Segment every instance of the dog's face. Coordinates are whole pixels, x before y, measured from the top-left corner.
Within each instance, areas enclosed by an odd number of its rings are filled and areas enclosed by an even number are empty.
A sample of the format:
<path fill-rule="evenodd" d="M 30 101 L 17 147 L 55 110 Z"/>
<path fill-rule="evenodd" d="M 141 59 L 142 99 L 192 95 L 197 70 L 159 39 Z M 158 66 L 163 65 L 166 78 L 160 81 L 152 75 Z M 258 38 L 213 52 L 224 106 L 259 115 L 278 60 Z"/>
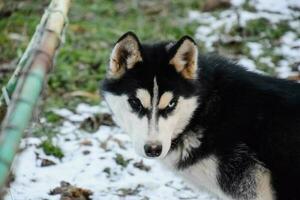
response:
<path fill-rule="evenodd" d="M 128 32 L 121 37 L 116 43 L 111 55 L 106 77 L 102 85 L 102 93 L 107 103 L 113 112 L 115 120 L 120 127 L 131 136 L 136 152 L 145 157 L 155 157 L 162 158 L 166 156 L 170 149 L 172 140 L 182 133 L 187 125 L 198 105 L 197 90 L 196 84 L 197 78 L 197 66 L 198 51 L 195 42 L 190 38 L 186 36 L 175 43 L 164 43 L 153 45 L 142 45 L 134 33 Z"/>

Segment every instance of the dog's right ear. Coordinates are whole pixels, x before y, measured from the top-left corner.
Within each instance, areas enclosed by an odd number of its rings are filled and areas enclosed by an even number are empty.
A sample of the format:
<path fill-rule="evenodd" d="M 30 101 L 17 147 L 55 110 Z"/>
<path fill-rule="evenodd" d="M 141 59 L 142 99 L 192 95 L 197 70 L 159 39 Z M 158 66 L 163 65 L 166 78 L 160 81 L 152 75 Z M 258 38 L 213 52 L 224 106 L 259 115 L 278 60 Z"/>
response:
<path fill-rule="evenodd" d="M 108 78 L 115 78 L 113 79 L 120 78 L 128 69 L 132 69 L 137 63 L 142 61 L 141 50 L 141 46 L 139 41 L 136 35 L 132 32 L 128 32 L 121 36 L 120 38 L 115 45 L 112 51 L 110 58 L 109 68 L 107 74 Z"/>
<path fill-rule="evenodd" d="M 196 79 L 197 75 L 198 65 L 198 49 L 196 43 L 192 38 L 188 36 L 184 36 L 175 44 L 170 48 L 170 56 L 171 58 L 169 62 L 176 70 L 179 73 L 186 79 L 191 80 Z"/>

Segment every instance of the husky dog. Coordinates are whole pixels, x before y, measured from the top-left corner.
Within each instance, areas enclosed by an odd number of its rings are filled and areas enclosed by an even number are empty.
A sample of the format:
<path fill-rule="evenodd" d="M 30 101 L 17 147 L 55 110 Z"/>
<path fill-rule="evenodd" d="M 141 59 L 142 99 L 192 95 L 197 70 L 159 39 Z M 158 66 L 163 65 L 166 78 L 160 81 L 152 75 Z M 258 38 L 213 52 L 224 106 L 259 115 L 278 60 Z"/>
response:
<path fill-rule="evenodd" d="M 215 55 L 200 55 L 196 44 L 192 38 L 185 36 L 176 42 L 166 42 L 154 44 L 142 44 L 134 33 L 128 32 L 117 41 L 112 51 L 106 77 L 102 84 L 102 94 L 113 113 L 116 121 L 121 128 L 131 136 L 135 150 L 139 154 L 147 158 L 156 158 L 176 172 L 198 188 L 204 188 L 217 195 L 220 199 L 229 200 L 300 200 L 300 84 L 290 81 L 278 79 L 250 72 L 238 65 Z"/>

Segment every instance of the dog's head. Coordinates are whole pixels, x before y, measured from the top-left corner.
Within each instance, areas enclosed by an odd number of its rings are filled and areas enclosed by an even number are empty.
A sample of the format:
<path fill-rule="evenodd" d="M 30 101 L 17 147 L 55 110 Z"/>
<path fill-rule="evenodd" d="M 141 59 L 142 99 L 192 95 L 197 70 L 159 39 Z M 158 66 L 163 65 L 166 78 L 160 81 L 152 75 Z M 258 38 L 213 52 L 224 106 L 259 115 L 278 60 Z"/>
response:
<path fill-rule="evenodd" d="M 113 112 L 115 120 L 120 127 L 131 136 L 136 152 L 141 155 L 147 157 L 157 157 L 162 158 L 166 156 L 170 149 L 172 140 L 184 131 L 198 105 L 197 90 L 196 84 L 198 67 L 197 63 L 198 55 L 198 50 L 194 40 L 187 36 L 182 37 L 179 41 L 172 43 L 162 43 L 151 45 L 142 45 L 134 33 L 128 32 L 121 37 L 115 45 L 112 51 L 106 77 L 102 85 L 102 93 L 107 103 Z"/>

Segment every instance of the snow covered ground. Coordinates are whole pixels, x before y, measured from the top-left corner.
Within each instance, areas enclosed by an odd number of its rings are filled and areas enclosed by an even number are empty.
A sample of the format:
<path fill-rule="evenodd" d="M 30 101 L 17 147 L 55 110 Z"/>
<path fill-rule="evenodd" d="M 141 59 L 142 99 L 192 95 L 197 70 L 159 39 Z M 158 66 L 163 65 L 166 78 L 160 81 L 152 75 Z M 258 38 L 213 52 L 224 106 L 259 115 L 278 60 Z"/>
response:
<path fill-rule="evenodd" d="M 91 190 L 93 194 L 91 198 L 96 200 L 103 199 L 144 199 L 164 199 L 171 200 L 184 199 L 203 200 L 216 199 L 204 192 L 195 192 L 178 177 L 162 167 L 155 161 L 143 159 L 135 154 L 128 138 L 118 127 L 102 126 L 92 134 L 80 129 L 80 124 L 87 118 L 97 113 L 108 111 L 102 106 L 91 106 L 81 103 L 74 112 L 66 109 L 54 110 L 55 113 L 63 118 L 61 125 L 56 128 L 60 134 L 53 138 L 53 143 L 61 148 L 64 154 L 62 159 L 46 155 L 39 146 L 45 138 L 28 137 L 22 140 L 21 151 L 13 166 L 15 178 L 8 190 L 5 200 L 13 200 L 60 199 L 60 195 L 49 195 L 50 191 L 59 186 L 62 180 L 76 186 Z M 300 22 L 299 18 L 300 0 L 252 0 L 248 2 L 256 11 L 250 11 L 243 8 L 244 0 L 233 0 L 233 7 L 219 12 L 218 15 L 208 12 L 190 11 L 186 20 L 200 24 L 194 36 L 204 47 L 208 51 L 216 51 L 215 44 L 221 41 L 225 43 L 228 41 L 239 42 L 243 39 L 239 36 L 227 37 L 237 22 L 243 27 L 252 19 L 265 18 L 270 22 L 270 26 L 275 25 L 281 21 L 288 23 L 292 30 L 279 37 L 276 46 L 270 46 L 264 41 L 259 40 L 246 42 L 246 46 L 250 49 L 249 55 L 237 54 L 236 59 L 243 65 L 251 70 L 258 71 L 255 62 L 264 63 L 268 68 L 273 68 L 277 76 L 285 78 L 300 72 Z M 273 54 L 279 57 L 278 63 L 274 63 Z M 51 166 L 42 166 L 45 161 Z M 272 51 L 267 55 L 265 51 Z M 293 66 L 294 70 L 289 67 Z"/>
<path fill-rule="evenodd" d="M 14 163 L 14 169 L 16 176 L 15 180 L 12 184 L 5 198 L 7 200 L 13 200 L 60 199 L 60 195 L 50 195 L 49 192 L 60 185 L 60 181 L 65 181 L 82 188 L 91 190 L 94 194 L 90 197 L 95 200 L 106 199 L 104 200 L 125 199 L 131 200 L 140 199 L 151 199 L 155 200 L 160 199 L 194 199 L 205 200 L 214 199 L 204 192 L 200 193 L 193 191 L 180 179 L 167 170 L 161 167 L 156 161 L 144 159 L 135 154 L 129 140 L 128 136 L 117 127 L 101 126 L 95 133 L 88 133 L 80 129 L 80 123 L 90 116 L 98 112 L 106 112 L 105 107 L 91 106 L 84 104 L 79 104 L 75 113 L 66 109 L 54 111 L 65 119 L 62 126 L 58 128 L 61 134 L 56 137 L 54 143 L 62 148 L 64 156 L 61 160 L 52 156 L 47 156 L 39 146 L 43 139 L 31 137 L 24 139 L 21 146 L 23 150 Z M 46 159 L 52 161 L 57 164 L 42 167 L 42 160 Z"/>
<path fill-rule="evenodd" d="M 199 24 L 195 34 L 197 41 L 203 44 L 205 51 L 212 52 L 225 53 L 227 57 L 233 57 L 241 64 L 250 70 L 259 71 L 256 67 L 258 63 L 265 68 L 272 68 L 276 76 L 283 78 L 287 78 L 290 76 L 299 75 L 300 69 L 300 10 L 300 0 L 248 0 L 247 8 L 245 5 L 246 0 L 232 0 L 232 7 L 214 15 L 210 12 L 190 11 L 188 18 L 190 22 L 195 22 Z M 243 32 L 249 21 L 263 20 L 267 27 L 261 27 L 262 30 L 258 33 L 247 35 L 247 33 L 238 33 L 239 31 Z M 250 52 L 248 56 L 245 52 L 230 53 L 230 48 L 234 49 L 234 45 L 230 46 L 224 46 L 234 44 L 240 45 L 245 44 L 244 48 L 248 48 Z M 264 30 L 273 29 L 274 32 L 281 31 L 280 28 L 284 24 L 289 30 L 275 38 L 271 38 L 270 32 Z M 251 28 L 256 29 L 260 29 L 261 24 L 258 23 Z M 226 49 L 220 52 L 220 47 Z M 279 60 L 272 59 L 276 56 Z M 238 31 L 236 27 L 240 27 Z"/>

